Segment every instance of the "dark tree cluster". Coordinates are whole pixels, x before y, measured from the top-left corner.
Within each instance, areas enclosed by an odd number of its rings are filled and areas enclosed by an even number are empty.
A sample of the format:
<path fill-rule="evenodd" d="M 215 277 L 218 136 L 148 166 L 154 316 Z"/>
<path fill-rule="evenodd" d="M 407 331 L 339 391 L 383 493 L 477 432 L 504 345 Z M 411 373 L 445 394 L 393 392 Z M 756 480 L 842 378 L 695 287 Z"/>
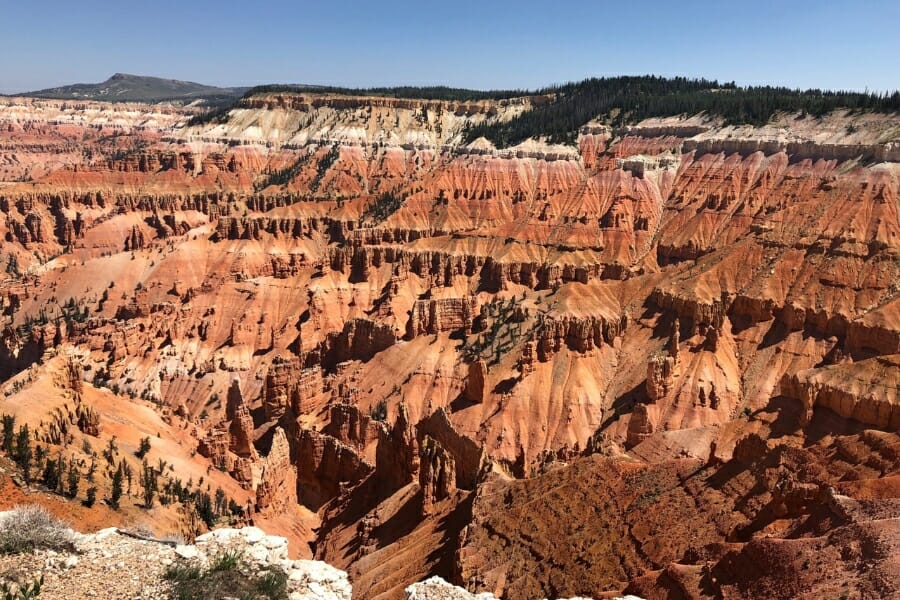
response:
<path fill-rule="evenodd" d="M 189 119 L 186 126 L 194 126 L 208 124 L 222 124 L 227 122 L 230 112 L 234 107 L 232 103 L 233 99 L 231 99 L 224 105 L 196 114 Z"/>
<path fill-rule="evenodd" d="M 552 96 L 552 101 L 540 104 L 507 122 L 484 123 L 469 129 L 465 135 L 466 143 L 483 136 L 500 148 L 515 145 L 531 137 L 543 137 L 554 143 L 574 143 L 579 127 L 598 117 L 615 126 L 646 118 L 703 113 L 724 118 L 728 124 L 764 124 L 780 111 L 820 116 L 837 109 L 886 112 L 900 111 L 900 92 L 882 93 L 835 91 L 816 89 L 803 90 L 769 86 L 739 86 L 714 80 L 646 75 L 596 78 L 533 90 L 492 90 L 484 91 L 437 86 L 425 87 L 404 86 L 398 87 L 351 88 L 299 85 L 267 85 L 251 88 L 243 98 L 270 93 L 324 93 L 346 95 L 453 101 L 496 100 L 527 96 Z M 226 121 L 229 106 L 193 117 L 189 125 Z"/>
<path fill-rule="evenodd" d="M 389 192 L 385 192 L 372 202 L 366 209 L 363 215 L 363 219 L 370 219 L 376 223 L 380 223 L 384 221 L 402 206 L 404 198 L 396 196 Z"/>
<path fill-rule="evenodd" d="M 304 85 L 289 85 L 275 84 L 254 87 L 245 93 L 244 98 L 273 93 L 311 93 L 358 96 L 386 97 L 408 99 L 451 101 L 461 101 L 494 100 L 524 96 L 530 93 L 524 90 L 490 90 L 486 91 L 442 86 L 411 86 L 356 88 Z"/>
<path fill-rule="evenodd" d="M 27 424 L 20 427 L 17 433 L 15 427 L 15 416 L 3 414 L 2 419 L 2 449 L 16 464 L 22 472 L 23 478 L 27 485 L 33 481 L 34 451 L 31 442 L 31 432 Z"/>
<path fill-rule="evenodd" d="M 299 158 L 291 165 L 283 169 L 267 172 L 265 178 L 259 183 L 254 185 L 254 190 L 258 192 L 272 185 L 283 186 L 291 182 L 299 172 L 302 167 L 310 158 L 310 154 L 301 154 Z"/>
<path fill-rule="evenodd" d="M 320 161 L 317 166 L 317 173 L 309 185 L 310 190 L 314 192 L 318 190 L 322 180 L 330 167 L 340 158 L 340 150 L 338 144 L 334 144 Z"/>
<path fill-rule="evenodd" d="M 574 143 L 580 127 L 598 116 L 611 125 L 621 125 L 647 118 L 703 113 L 724 118 L 727 124 L 765 124 L 779 111 L 822 116 L 836 109 L 847 109 L 863 111 L 894 112 L 900 110 L 900 92 L 886 94 L 818 90 L 794 90 L 782 87 L 761 86 L 739 87 L 733 83 L 720 83 L 716 80 L 639 76 L 633 77 L 596 78 L 542 90 L 537 93 L 554 95 L 553 101 L 523 113 L 507 122 L 493 122 L 472 127 L 465 132 L 467 143 L 484 136 L 500 148 L 514 145 L 532 137 L 543 137 L 554 143 Z"/>

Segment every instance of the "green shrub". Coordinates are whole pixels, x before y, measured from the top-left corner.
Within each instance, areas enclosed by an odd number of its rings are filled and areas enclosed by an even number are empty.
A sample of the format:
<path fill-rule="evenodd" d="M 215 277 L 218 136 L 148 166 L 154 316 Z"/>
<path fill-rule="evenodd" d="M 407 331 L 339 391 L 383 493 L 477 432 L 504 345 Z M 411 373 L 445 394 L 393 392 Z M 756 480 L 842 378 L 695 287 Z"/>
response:
<path fill-rule="evenodd" d="M 4 600 L 31 600 L 38 597 L 43 583 L 43 575 L 29 584 L 15 584 L 5 581 L 0 584 L 0 594 Z"/>
<path fill-rule="evenodd" d="M 203 574 L 202 570 L 198 566 L 189 564 L 177 563 L 168 567 L 164 573 L 163 577 L 167 580 L 177 582 L 181 582 L 192 581 L 200 579 Z"/>
<path fill-rule="evenodd" d="M 287 588 L 288 578 L 286 573 L 280 569 L 276 568 L 270 568 L 257 579 L 257 590 L 262 597 L 274 600 L 288 597 L 288 590 Z"/>
<path fill-rule="evenodd" d="M 236 569 L 240 563 L 242 553 L 236 550 L 230 550 L 219 554 L 213 558 L 208 569 L 213 572 L 222 571 L 232 571 Z"/>
<path fill-rule="evenodd" d="M 180 600 L 215 600 L 225 597 L 241 598 L 243 600 L 288 600 L 287 574 L 279 568 L 271 567 L 261 572 L 257 572 L 257 568 L 242 561 L 242 554 L 237 551 L 227 551 L 213 558 L 206 569 L 190 563 L 180 562 L 172 565 L 164 572 L 164 578 L 172 584 L 173 596 Z"/>

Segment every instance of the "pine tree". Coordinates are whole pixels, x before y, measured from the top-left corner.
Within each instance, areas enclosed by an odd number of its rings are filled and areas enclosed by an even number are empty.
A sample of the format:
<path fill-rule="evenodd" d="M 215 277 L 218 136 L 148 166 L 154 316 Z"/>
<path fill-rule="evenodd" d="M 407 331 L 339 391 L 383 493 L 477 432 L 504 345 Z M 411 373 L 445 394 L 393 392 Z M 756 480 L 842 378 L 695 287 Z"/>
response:
<path fill-rule="evenodd" d="M 69 498 L 74 498 L 77 496 L 80 482 L 80 474 L 77 468 L 74 460 L 70 460 L 67 478 L 67 489 Z"/>
<path fill-rule="evenodd" d="M 14 449 L 15 433 L 14 429 L 15 425 L 15 416 L 4 414 L 2 418 L 3 433 L 2 442 L 2 447 L 3 451 L 12 456 Z"/>
<path fill-rule="evenodd" d="M 143 459 L 151 448 L 150 436 L 147 436 L 140 441 L 139 447 L 135 454 L 138 458 Z"/>
<path fill-rule="evenodd" d="M 93 506 L 96 500 L 97 488 L 94 486 L 92 486 L 87 489 L 86 494 L 86 500 L 84 501 L 84 505 L 89 508 Z"/>
<path fill-rule="evenodd" d="M 57 470 L 57 462 L 52 460 L 47 460 L 41 477 L 44 484 L 49 490 L 55 491 L 59 482 L 59 474 Z"/>
<path fill-rule="evenodd" d="M 115 436 L 114 436 L 109 440 L 107 448 L 103 452 L 104 457 L 110 465 L 114 465 L 114 455 L 117 453 L 118 449 Z"/>
<path fill-rule="evenodd" d="M 15 448 L 15 459 L 23 473 L 23 477 L 27 485 L 32 482 L 31 472 L 33 455 L 31 445 L 30 432 L 27 424 L 20 428 L 16 441 Z"/>
<path fill-rule="evenodd" d="M 64 477 L 66 473 L 66 463 L 64 459 L 60 453 L 57 459 L 56 469 L 57 475 L 57 484 L 54 490 L 59 494 L 63 494 L 64 490 L 65 482 Z"/>
<path fill-rule="evenodd" d="M 123 471 L 123 473 L 127 482 L 127 495 L 132 495 L 133 471 L 130 466 L 123 461 L 120 462 L 120 467 Z"/>
<path fill-rule="evenodd" d="M 215 512 L 220 515 L 225 513 L 227 508 L 226 497 L 225 493 L 221 488 L 217 488 L 214 498 L 215 498 Z"/>
<path fill-rule="evenodd" d="M 34 450 L 34 466 L 37 471 L 42 471 L 44 467 L 44 461 L 46 452 L 42 446 L 36 443 Z"/>
<path fill-rule="evenodd" d="M 123 491 L 123 480 L 124 476 L 121 462 L 119 466 L 113 474 L 112 480 L 111 495 L 109 501 L 110 506 L 115 509 L 119 509 L 119 504 Z"/>
<path fill-rule="evenodd" d="M 142 464 L 142 471 L 140 481 L 143 491 L 143 502 L 144 508 L 149 509 L 153 507 L 154 503 L 154 497 L 158 491 L 158 479 L 156 471 L 145 460 Z"/>
<path fill-rule="evenodd" d="M 216 517 L 209 494 L 198 491 L 195 495 L 195 509 L 197 514 L 204 523 L 210 528 L 214 526 L 216 521 Z"/>

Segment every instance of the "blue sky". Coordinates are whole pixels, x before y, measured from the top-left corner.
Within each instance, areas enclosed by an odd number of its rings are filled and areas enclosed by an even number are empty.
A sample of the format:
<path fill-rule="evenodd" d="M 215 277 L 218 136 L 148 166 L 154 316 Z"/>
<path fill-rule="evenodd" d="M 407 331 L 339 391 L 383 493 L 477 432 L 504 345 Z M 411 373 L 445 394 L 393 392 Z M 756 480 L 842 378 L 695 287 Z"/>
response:
<path fill-rule="evenodd" d="M 154 75 L 221 85 L 251 85 L 276 82 L 345 85 L 441 84 L 477 88 L 530 88 L 593 76 L 646 73 L 711 77 L 743 84 L 768 83 L 800 87 L 884 90 L 900 88 L 900 0 L 730 0 L 610 1 L 602 0 L 493 2 L 489 0 L 343 2 L 339 0 L 218 0 L 81 1 L 0 0 L 0 92 L 11 93 L 70 83 L 102 81 L 115 72 Z"/>

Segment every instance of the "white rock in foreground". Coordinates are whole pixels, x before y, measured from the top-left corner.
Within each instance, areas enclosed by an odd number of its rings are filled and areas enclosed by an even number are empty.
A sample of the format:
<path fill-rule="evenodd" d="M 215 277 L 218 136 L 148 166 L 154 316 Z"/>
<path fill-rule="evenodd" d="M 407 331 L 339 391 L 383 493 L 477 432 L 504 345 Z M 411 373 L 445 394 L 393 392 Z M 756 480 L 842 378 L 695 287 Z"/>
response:
<path fill-rule="evenodd" d="M 460 587 L 451 584 L 436 575 L 424 581 L 408 586 L 405 590 L 407 600 L 497 600 L 493 594 L 486 592 L 473 594 Z M 636 596 L 628 595 L 614 600 L 643 600 Z M 575 597 L 568 600 L 591 600 L 586 598 Z"/>
<path fill-rule="evenodd" d="M 290 600 L 329 600 L 333 599 L 350 600 L 352 595 L 352 588 L 345 572 L 335 568 L 328 564 L 320 561 L 295 560 L 288 576 L 293 588 L 295 582 L 301 589 L 290 594 Z"/>
<path fill-rule="evenodd" d="M 39 549 L 24 558 L 27 575 L 33 580 L 39 576 L 44 578 L 40 596 L 42 600 L 67 600 L 94 598 L 160 599 L 172 597 L 172 583 L 166 580 L 167 569 L 176 564 L 188 564 L 204 570 L 226 553 L 233 553 L 239 557 L 239 568 L 245 575 L 271 569 L 280 569 L 286 574 L 288 597 L 292 600 L 351 600 L 352 590 L 346 573 L 322 562 L 288 559 L 288 541 L 284 537 L 268 535 L 256 526 L 237 529 L 221 528 L 197 537 L 193 544 L 177 544 L 152 538 L 143 533 L 109 528 L 90 534 L 75 533 L 58 523 L 54 526 L 57 534 L 72 546 L 60 549 Z M 0 572 L 14 567 L 18 570 L 23 561 L 20 557 L 0 556 Z M 5 513 L 0 510 L 0 521 L 17 518 L 16 510 Z"/>
<path fill-rule="evenodd" d="M 455 586 L 447 582 L 437 575 L 424 581 L 408 586 L 405 590 L 407 600 L 496 600 L 495 595 L 488 593 L 473 594 L 460 587 Z"/>

